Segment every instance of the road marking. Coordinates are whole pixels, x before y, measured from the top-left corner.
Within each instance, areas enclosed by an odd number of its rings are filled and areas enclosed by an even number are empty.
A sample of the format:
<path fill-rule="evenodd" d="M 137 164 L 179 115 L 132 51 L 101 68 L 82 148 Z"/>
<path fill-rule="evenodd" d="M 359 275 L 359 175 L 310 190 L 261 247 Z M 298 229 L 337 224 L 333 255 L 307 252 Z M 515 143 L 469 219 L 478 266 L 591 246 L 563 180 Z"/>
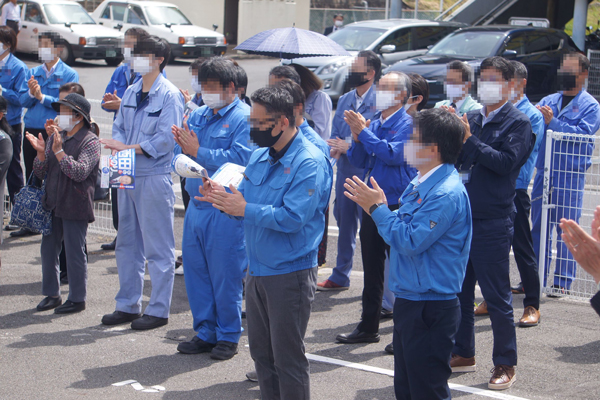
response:
<path fill-rule="evenodd" d="M 129 385 L 135 383 L 137 383 L 137 381 L 133 380 L 125 380 L 127 381 L 118 382 L 111 385 L 114 386 L 122 386 Z"/>
<path fill-rule="evenodd" d="M 129 385 L 134 389 L 137 391 L 140 391 L 148 393 L 155 393 L 166 390 L 165 387 L 158 385 L 153 386 L 150 388 L 146 388 L 138 382 L 135 380 L 125 380 L 127 381 L 118 382 L 111 385 L 117 387 Z"/>
<path fill-rule="evenodd" d="M 394 377 L 394 371 L 392 370 L 376 367 L 358 363 L 354 363 L 343 360 L 306 353 L 306 356 L 309 360 L 326 363 L 371 372 Z M 499 392 L 462 385 L 449 382 L 450 389 L 478 395 L 486 397 L 504 400 L 528 400 L 528 399 Z"/>

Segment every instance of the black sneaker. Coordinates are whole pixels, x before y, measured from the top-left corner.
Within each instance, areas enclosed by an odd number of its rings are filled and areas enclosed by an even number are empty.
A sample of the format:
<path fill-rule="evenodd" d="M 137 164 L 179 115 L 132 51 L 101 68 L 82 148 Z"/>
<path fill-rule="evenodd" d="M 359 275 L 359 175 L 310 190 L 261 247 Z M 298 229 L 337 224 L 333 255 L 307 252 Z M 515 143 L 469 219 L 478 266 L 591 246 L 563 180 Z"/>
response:
<path fill-rule="evenodd" d="M 387 345 L 384 350 L 385 352 L 392 355 L 394 354 L 393 343 L 391 343 Z"/>
<path fill-rule="evenodd" d="M 231 359 L 234 355 L 238 353 L 238 344 L 233 342 L 225 341 L 218 341 L 216 346 L 212 349 L 211 354 L 211 358 L 217 360 L 226 360 Z"/>
<path fill-rule="evenodd" d="M 160 327 L 168 324 L 168 318 L 162 318 L 144 314 L 139 318 L 134 320 L 131 325 L 131 328 L 135 330 L 148 330 Z"/>
<path fill-rule="evenodd" d="M 107 314 L 102 317 L 102 324 L 107 325 L 116 325 L 125 323 L 130 322 L 141 317 L 141 314 L 129 313 L 124 312 L 120 311 L 116 311 L 111 314 Z"/>
<path fill-rule="evenodd" d="M 202 353 L 209 352 L 216 346 L 203 340 L 197 336 L 194 336 L 190 341 L 182 342 L 178 344 L 177 349 L 180 352 L 186 354 L 198 354 Z"/>

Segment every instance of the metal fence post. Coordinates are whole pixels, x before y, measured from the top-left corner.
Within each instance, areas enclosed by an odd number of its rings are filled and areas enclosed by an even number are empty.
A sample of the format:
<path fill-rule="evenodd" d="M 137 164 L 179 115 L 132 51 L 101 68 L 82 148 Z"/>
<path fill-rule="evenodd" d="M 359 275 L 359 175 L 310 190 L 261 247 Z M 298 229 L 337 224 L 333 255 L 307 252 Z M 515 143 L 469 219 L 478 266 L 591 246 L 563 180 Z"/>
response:
<path fill-rule="evenodd" d="M 544 291 L 544 276 L 546 268 L 546 262 L 547 258 L 546 253 L 548 229 L 548 213 L 552 206 L 549 202 L 551 188 L 550 181 L 551 178 L 550 173 L 552 157 L 552 146 L 554 138 L 554 132 L 549 129 L 546 133 L 546 146 L 545 151 L 543 187 L 542 202 L 542 215 L 540 235 L 540 244 L 538 266 L 538 270 L 540 282 L 540 298 Z"/>

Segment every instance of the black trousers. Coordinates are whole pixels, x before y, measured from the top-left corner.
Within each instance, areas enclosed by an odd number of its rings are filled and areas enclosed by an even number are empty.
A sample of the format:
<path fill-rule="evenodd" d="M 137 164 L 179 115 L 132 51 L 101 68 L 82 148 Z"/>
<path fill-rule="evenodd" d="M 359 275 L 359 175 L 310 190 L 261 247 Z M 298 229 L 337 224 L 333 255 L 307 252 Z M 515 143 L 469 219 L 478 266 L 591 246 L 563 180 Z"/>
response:
<path fill-rule="evenodd" d="M 458 299 L 439 301 L 412 301 L 400 298 L 396 298 L 394 306 L 394 328 L 393 337 L 394 359 L 394 387 L 397 400 L 445 400 L 451 398 L 448 380 L 451 374 L 450 362 L 451 354 L 460 319 L 460 308 Z"/>
<path fill-rule="evenodd" d="M 22 129 L 22 124 L 11 125 L 14 134 L 11 136 L 13 149 L 13 156 L 6 176 L 8 192 L 10 198 L 11 204 L 14 204 L 14 197 L 24 185 L 23 171 L 21 165 L 21 153 L 23 136 Z"/>
<path fill-rule="evenodd" d="M 532 306 L 539 310 L 540 300 L 540 286 L 538 264 L 535 254 L 529 219 L 531 207 L 531 201 L 528 193 L 526 189 L 517 189 L 514 201 L 517 211 L 514 224 L 514 237 L 512 245 L 515 258 L 525 293 L 525 297 L 523 301 L 523 307 Z"/>
<path fill-rule="evenodd" d="M 118 231 L 118 222 L 119 218 L 118 209 L 118 191 L 119 189 L 114 188 L 112 189 L 111 190 L 111 204 L 113 224 L 114 228 Z"/>
<path fill-rule="evenodd" d="M 6 20 L 6 26 L 10 28 L 18 35 L 19 31 L 19 22 L 14 20 Z"/>
<path fill-rule="evenodd" d="M 367 333 L 377 333 L 379 328 L 379 319 L 381 311 L 384 286 L 384 280 L 385 260 L 390 251 L 390 247 L 379 234 L 376 225 L 370 216 L 363 210 L 361 226 L 359 235 L 360 237 L 364 275 L 364 286 L 362 296 L 362 319 L 357 328 L 359 331 Z M 389 206 L 390 210 L 395 210 L 400 207 L 397 205 Z"/>
<path fill-rule="evenodd" d="M 23 159 L 25 167 L 25 175 L 27 180 L 33 171 L 33 164 L 34 160 L 37 155 L 37 151 L 33 148 L 29 140 L 25 139 L 23 142 Z M 43 138 L 47 143 L 48 136 L 45 129 L 41 129 L 31 128 L 25 127 L 25 131 L 37 137 L 41 133 Z"/>

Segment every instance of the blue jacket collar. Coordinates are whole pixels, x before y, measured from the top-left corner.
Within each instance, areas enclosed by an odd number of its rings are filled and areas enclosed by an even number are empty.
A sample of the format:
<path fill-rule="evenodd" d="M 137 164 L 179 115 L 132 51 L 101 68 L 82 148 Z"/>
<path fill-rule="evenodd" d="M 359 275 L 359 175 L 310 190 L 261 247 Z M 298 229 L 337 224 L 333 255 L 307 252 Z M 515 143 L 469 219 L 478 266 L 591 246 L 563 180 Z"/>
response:
<path fill-rule="evenodd" d="M 410 117 L 406 112 L 404 108 L 402 107 L 394 114 L 387 119 L 381 126 L 385 128 L 390 128 L 395 125 L 398 121 L 405 118 Z M 373 118 L 375 120 L 380 120 L 380 119 L 382 112 L 378 111 Z"/>
<path fill-rule="evenodd" d="M 300 149 L 303 148 L 303 135 L 297 134 L 292 143 L 285 154 L 282 158 L 278 160 L 284 167 L 290 166 L 293 160 Z M 257 161 L 261 163 L 270 160 L 269 150 L 267 148 Z M 301 132 L 297 127 L 297 133 Z"/>
<path fill-rule="evenodd" d="M 65 65 L 60 58 L 59 58 L 52 75 L 61 76 L 63 75 L 65 67 Z M 41 64 L 32 70 L 32 74 L 37 77 L 42 77 L 46 80 L 46 74 L 44 69 Z"/>
<path fill-rule="evenodd" d="M 583 93 L 586 92 L 583 88 L 571 101 L 568 105 L 565 106 L 562 102 L 563 100 L 564 102 L 564 94 L 560 93 L 559 94 L 560 103 L 561 105 L 559 107 L 558 102 L 556 104 L 559 111 L 558 115 L 555 117 L 559 117 L 561 116 L 566 112 L 570 111 L 574 108 L 579 104 L 579 101 Z M 562 108 L 562 110 L 559 109 Z"/>
<path fill-rule="evenodd" d="M 502 122 L 506 115 L 513 107 L 512 103 L 507 101 L 499 110 L 492 119 L 492 120 L 486 123 L 486 127 L 489 124 Z M 476 110 L 474 121 L 477 124 L 481 127 L 482 126 L 483 116 L 481 110 Z"/>
<path fill-rule="evenodd" d="M 424 198 L 432 188 L 436 186 L 439 182 L 452 173 L 455 169 L 454 165 L 448 164 L 441 164 L 443 165 L 439 168 L 421 184 L 418 183 L 418 177 L 415 177 L 411 183 L 412 186 L 410 191 L 418 191 L 421 198 Z"/>

